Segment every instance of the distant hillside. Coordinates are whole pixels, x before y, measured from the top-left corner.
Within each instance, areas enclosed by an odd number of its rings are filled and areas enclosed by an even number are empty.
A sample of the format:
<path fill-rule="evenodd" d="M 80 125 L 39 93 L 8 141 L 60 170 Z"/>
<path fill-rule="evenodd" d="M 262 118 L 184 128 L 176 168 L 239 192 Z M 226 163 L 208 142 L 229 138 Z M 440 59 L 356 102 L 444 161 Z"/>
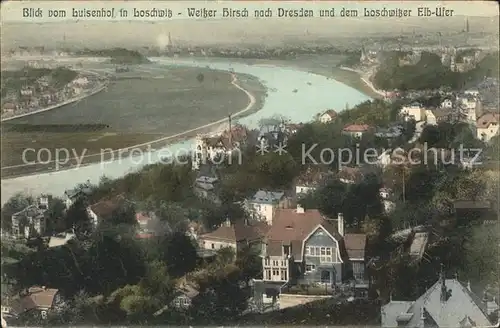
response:
<path fill-rule="evenodd" d="M 148 59 L 138 52 L 133 50 L 129 50 L 124 48 L 115 48 L 111 49 L 92 50 L 88 49 L 79 52 L 76 54 L 80 56 L 103 57 L 109 57 L 112 64 L 138 64 L 151 63 Z"/>

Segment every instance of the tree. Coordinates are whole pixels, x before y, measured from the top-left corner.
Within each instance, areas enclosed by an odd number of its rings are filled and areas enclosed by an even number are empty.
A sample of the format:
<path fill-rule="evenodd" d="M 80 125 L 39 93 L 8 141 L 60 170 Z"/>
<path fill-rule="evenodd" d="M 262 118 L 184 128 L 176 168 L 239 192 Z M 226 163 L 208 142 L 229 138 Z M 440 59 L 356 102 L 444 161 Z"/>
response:
<path fill-rule="evenodd" d="M 61 232 L 65 230 L 64 213 L 66 209 L 65 203 L 62 199 L 51 196 L 46 196 L 50 199 L 49 203 L 49 207 L 46 213 L 47 221 L 47 226 L 46 231 L 51 234 L 55 232 Z"/>
<path fill-rule="evenodd" d="M 163 260 L 167 265 L 169 274 L 173 277 L 178 277 L 182 276 L 188 272 L 191 272 L 196 266 L 198 257 L 196 248 L 192 240 L 182 232 L 175 232 L 165 238 L 161 244 L 163 251 Z"/>
<path fill-rule="evenodd" d="M 27 196 L 21 193 L 18 193 L 10 198 L 3 206 L 1 212 L 2 220 L 1 225 L 3 230 L 7 231 L 11 231 L 12 225 L 12 215 L 16 213 L 33 204 L 35 200 L 31 196 Z"/>
<path fill-rule="evenodd" d="M 498 250 L 498 246 L 500 242 L 498 232 L 494 227 L 487 225 L 483 225 L 473 227 L 471 237 L 466 239 L 464 246 L 464 253 L 466 261 L 466 265 L 464 267 L 468 278 L 483 285 L 489 284 L 493 286 L 498 284 L 499 275 L 498 270 L 498 263 L 500 262 L 500 258 Z"/>
<path fill-rule="evenodd" d="M 65 223 L 65 230 L 73 229 L 77 235 L 87 235 L 91 232 L 93 228 L 93 224 L 91 219 L 87 211 L 87 207 L 86 200 L 82 198 L 79 198 L 70 206 L 66 213 L 64 221 Z"/>

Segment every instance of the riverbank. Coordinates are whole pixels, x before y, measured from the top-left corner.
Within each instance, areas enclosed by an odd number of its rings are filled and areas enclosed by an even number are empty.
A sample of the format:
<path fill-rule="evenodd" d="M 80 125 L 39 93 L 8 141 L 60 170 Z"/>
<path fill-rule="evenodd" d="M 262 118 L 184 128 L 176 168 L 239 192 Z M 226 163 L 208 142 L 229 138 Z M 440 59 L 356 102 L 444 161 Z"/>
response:
<path fill-rule="evenodd" d="M 83 152 L 81 156 L 76 156 L 69 158 L 65 157 L 60 160 L 42 161 L 35 163 L 18 164 L 2 167 L 2 175 L 3 179 L 12 179 L 18 177 L 50 172 L 55 171 L 68 170 L 77 167 L 79 168 L 101 162 L 108 162 L 113 160 L 122 159 L 135 155 L 139 152 L 149 152 L 167 147 L 173 143 L 182 141 L 194 137 L 199 134 L 205 134 L 217 132 L 227 129 L 227 117 L 180 133 L 169 136 L 158 137 L 138 144 L 129 145 L 125 148 L 114 149 L 110 152 L 108 147 L 103 147 L 100 152 L 87 155 Z M 251 92 L 241 85 L 237 74 L 231 73 L 231 83 L 235 88 L 245 93 L 248 99 L 248 103 L 246 107 L 232 114 L 233 119 L 238 119 L 258 110 L 262 107 L 263 99 L 259 99 Z M 143 134 L 144 135 L 138 135 L 136 140 L 140 140 L 152 136 Z M 113 137 L 120 138 L 120 135 L 113 134 L 107 137 Z M 243 76 L 241 77 L 248 80 L 250 76 Z"/>
<path fill-rule="evenodd" d="M 83 94 L 66 100 L 60 103 L 49 106 L 48 107 L 36 110 L 21 114 L 15 115 L 11 117 L 2 118 L 0 122 L 5 122 L 16 119 L 45 112 L 67 105 L 80 101 L 88 97 L 95 95 L 100 92 L 106 89 L 110 81 L 106 80 L 105 82 L 99 84 L 94 88 Z M 94 72 L 86 71 L 84 72 L 88 73 L 92 73 L 94 75 L 100 75 Z"/>
<path fill-rule="evenodd" d="M 358 75 L 360 80 L 374 93 L 377 95 L 377 98 L 385 98 L 386 95 L 384 91 L 377 89 L 371 81 L 372 78 L 375 73 L 375 69 L 373 69 L 366 71 L 357 70 L 352 68 L 348 67 L 341 66 L 340 69 L 345 71 L 352 72 Z"/>

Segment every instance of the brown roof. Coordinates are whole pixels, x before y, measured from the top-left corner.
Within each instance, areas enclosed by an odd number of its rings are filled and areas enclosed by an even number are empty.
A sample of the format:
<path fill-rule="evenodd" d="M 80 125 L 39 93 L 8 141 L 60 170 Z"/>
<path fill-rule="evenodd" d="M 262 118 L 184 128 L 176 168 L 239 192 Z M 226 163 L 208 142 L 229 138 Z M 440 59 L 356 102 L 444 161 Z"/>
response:
<path fill-rule="evenodd" d="M 14 299 L 10 302 L 8 302 L 15 312 L 19 314 L 36 308 L 43 309 L 50 309 L 53 305 L 55 297 L 59 290 L 50 288 L 40 287 L 29 287 L 27 295 L 19 297 Z"/>
<path fill-rule="evenodd" d="M 364 259 L 365 254 L 366 240 L 366 234 L 345 234 L 344 239 L 344 243 L 349 259 Z"/>
<path fill-rule="evenodd" d="M 337 112 L 331 109 L 327 110 L 327 111 L 323 113 L 323 115 L 326 114 L 328 115 L 333 119 L 337 117 Z"/>
<path fill-rule="evenodd" d="M 491 124 L 495 123 L 498 124 L 499 122 L 500 114 L 496 113 L 487 113 L 483 115 L 478 119 L 476 124 L 477 128 L 488 128 Z"/>
<path fill-rule="evenodd" d="M 345 132 L 365 132 L 369 130 L 370 128 L 370 126 L 366 124 L 349 124 L 351 125 L 346 125 L 343 130 Z"/>
<path fill-rule="evenodd" d="M 291 251 L 295 258 L 301 258 L 303 253 L 302 244 L 305 238 L 314 231 L 315 228 L 321 225 L 340 242 L 342 238 L 334 227 L 328 222 L 325 219 L 318 210 L 314 209 L 304 211 L 304 213 L 297 213 L 297 209 L 277 209 L 274 217 L 272 226 L 267 234 L 268 246 L 267 253 L 271 256 L 279 256 L 283 253 L 278 245 L 291 245 Z"/>
<path fill-rule="evenodd" d="M 94 213 L 100 218 L 106 217 L 110 215 L 127 201 L 123 195 L 119 195 L 110 199 L 104 200 L 101 201 L 90 206 L 91 209 L 93 213 Z"/>
<path fill-rule="evenodd" d="M 249 224 L 245 224 L 243 220 L 239 220 L 234 224 L 228 226 L 224 224 L 217 229 L 211 232 L 204 234 L 199 237 L 202 239 L 215 239 L 236 242 L 244 240 L 255 240 L 261 238 L 266 235 L 270 227 L 268 226 L 266 222 L 257 222 Z"/>

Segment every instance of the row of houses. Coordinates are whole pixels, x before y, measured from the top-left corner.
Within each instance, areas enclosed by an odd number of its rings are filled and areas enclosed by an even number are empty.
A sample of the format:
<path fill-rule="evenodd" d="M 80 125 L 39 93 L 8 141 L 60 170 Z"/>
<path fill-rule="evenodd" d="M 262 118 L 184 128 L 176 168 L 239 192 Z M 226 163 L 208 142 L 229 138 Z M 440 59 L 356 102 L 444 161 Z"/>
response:
<path fill-rule="evenodd" d="M 487 143 L 493 137 L 499 134 L 499 116 L 498 112 L 483 111 L 480 101 L 478 97 L 477 91 L 470 91 L 466 95 L 456 100 L 444 99 L 439 108 L 427 108 L 418 103 L 414 103 L 402 107 L 400 114 L 407 120 L 412 119 L 418 122 L 424 121 L 429 125 L 435 125 L 444 122 L 463 122 L 471 124 L 471 127 L 475 133 L 477 138 Z"/>

